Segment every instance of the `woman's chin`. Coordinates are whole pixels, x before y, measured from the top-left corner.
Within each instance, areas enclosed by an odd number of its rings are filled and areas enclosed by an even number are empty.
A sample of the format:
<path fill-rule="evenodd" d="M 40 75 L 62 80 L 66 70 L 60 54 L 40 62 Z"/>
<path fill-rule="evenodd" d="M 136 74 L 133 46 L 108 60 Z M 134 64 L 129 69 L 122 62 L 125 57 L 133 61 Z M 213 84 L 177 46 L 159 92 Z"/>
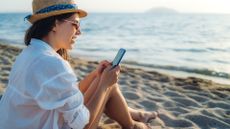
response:
<path fill-rule="evenodd" d="M 68 49 L 70 50 L 74 48 L 74 43 L 70 44 L 70 45 Z"/>
<path fill-rule="evenodd" d="M 65 49 L 69 50 L 72 50 L 73 48 L 73 46 L 69 46 L 69 47 Z"/>

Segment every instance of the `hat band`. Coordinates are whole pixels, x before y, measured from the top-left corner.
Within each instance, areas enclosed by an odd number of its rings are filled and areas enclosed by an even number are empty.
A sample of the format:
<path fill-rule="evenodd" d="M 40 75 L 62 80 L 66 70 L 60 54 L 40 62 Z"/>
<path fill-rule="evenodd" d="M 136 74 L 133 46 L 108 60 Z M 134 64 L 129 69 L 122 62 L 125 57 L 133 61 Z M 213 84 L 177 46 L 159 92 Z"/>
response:
<path fill-rule="evenodd" d="M 78 9 L 78 6 L 75 4 L 59 4 L 55 5 L 49 6 L 40 10 L 35 13 L 36 14 L 49 13 L 50 12 L 63 10 L 70 9 Z M 24 19 L 28 19 L 33 15 L 29 15 L 24 18 Z"/>
<path fill-rule="evenodd" d="M 78 9 L 77 5 L 75 4 L 59 4 L 57 5 L 53 5 L 42 9 L 36 12 L 35 14 L 46 13 L 54 11 L 64 10 L 69 9 Z"/>

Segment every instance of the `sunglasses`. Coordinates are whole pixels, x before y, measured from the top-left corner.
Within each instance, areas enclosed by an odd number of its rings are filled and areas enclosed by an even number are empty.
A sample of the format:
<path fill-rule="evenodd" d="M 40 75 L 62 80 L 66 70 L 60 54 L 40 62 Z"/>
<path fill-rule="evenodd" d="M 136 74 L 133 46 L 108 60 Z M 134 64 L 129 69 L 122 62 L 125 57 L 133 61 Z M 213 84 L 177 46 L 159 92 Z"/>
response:
<path fill-rule="evenodd" d="M 75 21 L 69 20 L 64 19 L 63 21 L 68 22 L 75 26 L 77 30 L 78 29 L 80 28 L 80 22 L 76 20 Z"/>

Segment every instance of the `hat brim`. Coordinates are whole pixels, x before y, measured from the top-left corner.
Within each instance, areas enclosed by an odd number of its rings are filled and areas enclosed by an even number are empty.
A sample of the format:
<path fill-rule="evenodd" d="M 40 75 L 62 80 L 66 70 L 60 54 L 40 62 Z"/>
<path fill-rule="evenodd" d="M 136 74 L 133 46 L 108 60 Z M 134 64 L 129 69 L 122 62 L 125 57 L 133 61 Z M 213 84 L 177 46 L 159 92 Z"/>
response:
<path fill-rule="evenodd" d="M 78 13 L 80 18 L 86 17 L 87 16 L 87 12 L 83 10 L 79 9 L 75 10 L 77 9 L 68 9 L 66 10 L 58 11 L 48 12 L 50 13 L 35 14 L 31 15 L 27 20 L 31 23 L 33 24 L 34 23 L 39 20 L 53 16 L 59 15 L 67 13 Z"/>

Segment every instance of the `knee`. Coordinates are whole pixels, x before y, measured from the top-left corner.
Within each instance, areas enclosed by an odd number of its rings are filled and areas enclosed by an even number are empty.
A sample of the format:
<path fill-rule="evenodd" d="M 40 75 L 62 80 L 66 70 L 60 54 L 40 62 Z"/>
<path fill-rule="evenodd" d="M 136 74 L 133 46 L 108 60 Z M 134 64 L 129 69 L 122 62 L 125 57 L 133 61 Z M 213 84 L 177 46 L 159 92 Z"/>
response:
<path fill-rule="evenodd" d="M 113 92 L 116 92 L 120 90 L 119 85 L 120 84 L 116 83 L 115 84 L 111 86 L 111 90 L 109 91 Z"/>
<path fill-rule="evenodd" d="M 114 89 L 119 89 L 119 85 L 120 84 L 116 83 L 112 85 L 111 88 Z"/>

